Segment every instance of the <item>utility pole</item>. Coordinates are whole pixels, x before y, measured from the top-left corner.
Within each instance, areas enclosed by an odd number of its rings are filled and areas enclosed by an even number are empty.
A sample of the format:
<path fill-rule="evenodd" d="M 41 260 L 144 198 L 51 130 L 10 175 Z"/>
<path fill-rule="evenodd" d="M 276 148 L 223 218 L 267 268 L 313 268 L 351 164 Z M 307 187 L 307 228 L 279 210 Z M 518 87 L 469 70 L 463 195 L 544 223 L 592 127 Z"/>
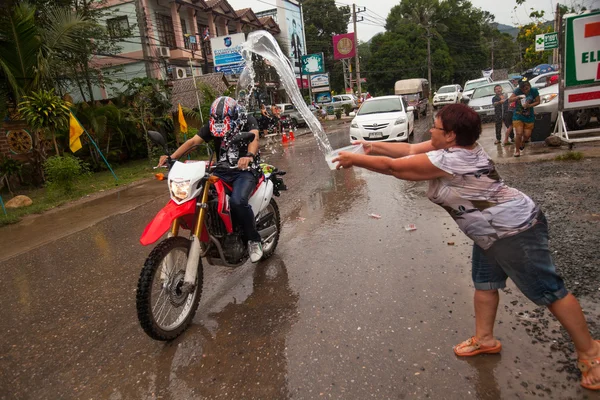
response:
<path fill-rule="evenodd" d="M 146 14 L 141 4 L 141 0 L 134 1 L 135 5 L 137 21 L 140 28 L 140 39 L 142 48 L 142 52 L 146 71 L 147 78 L 152 78 L 152 68 L 148 52 L 148 31 L 146 18 Z"/>
<path fill-rule="evenodd" d="M 429 24 L 426 28 L 427 40 L 427 50 L 428 78 L 428 83 L 431 87 L 432 83 L 431 72 L 432 68 L 431 57 L 431 45 L 430 47 L 431 39 L 430 29 Z"/>
<path fill-rule="evenodd" d="M 556 8 L 554 22 L 554 32 L 558 33 L 560 29 L 559 25 L 560 5 L 557 1 Z M 553 64 L 558 64 L 558 57 L 559 51 L 558 53 L 559 48 L 555 48 L 554 50 L 553 48 Z"/>
<path fill-rule="evenodd" d="M 491 42 L 491 65 L 492 71 L 494 68 L 494 40 L 492 37 Z"/>
<path fill-rule="evenodd" d="M 362 94 L 361 87 L 360 67 L 358 47 L 357 28 L 357 17 L 356 4 L 353 3 L 353 14 L 354 36 L 354 44 L 356 52 L 356 77 L 358 97 L 360 98 Z"/>

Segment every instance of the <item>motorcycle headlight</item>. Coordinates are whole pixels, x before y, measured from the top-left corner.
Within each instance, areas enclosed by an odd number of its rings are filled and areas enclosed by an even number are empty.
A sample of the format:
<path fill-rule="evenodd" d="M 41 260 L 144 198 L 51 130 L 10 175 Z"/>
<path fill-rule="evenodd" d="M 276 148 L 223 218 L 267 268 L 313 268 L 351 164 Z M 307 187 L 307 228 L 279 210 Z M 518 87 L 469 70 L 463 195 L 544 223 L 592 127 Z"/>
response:
<path fill-rule="evenodd" d="M 406 123 L 406 118 L 402 117 L 398 118 L 395 122 L 394 125 L 398 125 L 401 124 Z"/>
<path fill-rule="evenodd" d="M 184 200 L 189 196 L 190 192 L 190 180 L 172 180 L 170 183 L 171 195 L 179 200 Z"/>
<path fill-rule="evenodd" d="M 548 94 L 541 96 L 541 104 L 547 103 L 551 101 L 559 95 L 556 93 L 550 93 L 552 94 Z"/>
<path fill-rule="evenodd" d="M 357 123 L 353 121 L 351 124 L 351 128 L 358 128 L 358 124 Z"/>

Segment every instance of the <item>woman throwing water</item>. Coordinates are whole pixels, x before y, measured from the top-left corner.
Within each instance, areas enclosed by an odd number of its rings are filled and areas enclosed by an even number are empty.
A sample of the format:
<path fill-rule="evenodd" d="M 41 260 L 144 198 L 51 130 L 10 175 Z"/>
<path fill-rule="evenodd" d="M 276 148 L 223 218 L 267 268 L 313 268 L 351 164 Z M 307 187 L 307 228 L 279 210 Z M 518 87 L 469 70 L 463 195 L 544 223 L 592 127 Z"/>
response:
<path fill-rule="evenodd" d="M 344 152 L 332 161 L 338 163 L 337 168 L 360 167 L 406 180 L 417 181 L 429 181 L 428 198 L 447 210 L 463 232 L 474 241 L 472 261 L 472 276 L 474 283 L 475 335 L 455 346 L 454 351 L 457 356 L 466 357 L 486 353 L 499 353 L 503 345 L 495 338 L 493 331 L 499 300 L 498 289 L 503 289 L 509 276 L 524 295 L 536 304 L 546 306 L 570 334 L 578 355 L 578 365 L 583 375 L 580 385 L 591 390 L 600 390 L 600 342 L 592 339 L 578 300 L 565 288 L 562 278 L 557 274 L 548 246 L 548 228 L 546 219 L 539 206 L 523 193 L 506 185 L 500 177 L 488 155 L 477 142 L 481 132 L 481 121 L 476 112 L 461 104 L 445 106 L 438 114 L 431 130 L 431 141 L 417 144 L 393 144 L 382 142 L 362 142 L 366 155 Z"/>

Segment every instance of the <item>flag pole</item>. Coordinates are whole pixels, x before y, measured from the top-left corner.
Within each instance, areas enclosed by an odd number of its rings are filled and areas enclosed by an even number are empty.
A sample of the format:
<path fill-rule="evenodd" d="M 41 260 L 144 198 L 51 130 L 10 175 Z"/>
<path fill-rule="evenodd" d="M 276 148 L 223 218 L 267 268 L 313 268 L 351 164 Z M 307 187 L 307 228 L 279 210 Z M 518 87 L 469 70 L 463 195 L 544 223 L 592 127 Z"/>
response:
<path fill-rule="evenodd" d="M 0 204 L 2 207 L 3 211 L 5 215 L 6 216 L 7 216 L 7 212 L 3 201 L 1 195 L 0 197 Z"/>
<path fill-rule="evenodd" d="M 71 110 L 71 114 L 83 129 L 87 136 L 91 142 L 93 144 L 105 163 L 115 179 L 118 184 L 118 179 L 107 160 L 106 159 L 97 145 L 85 128 L 80 122 L 72 111 Z"/>

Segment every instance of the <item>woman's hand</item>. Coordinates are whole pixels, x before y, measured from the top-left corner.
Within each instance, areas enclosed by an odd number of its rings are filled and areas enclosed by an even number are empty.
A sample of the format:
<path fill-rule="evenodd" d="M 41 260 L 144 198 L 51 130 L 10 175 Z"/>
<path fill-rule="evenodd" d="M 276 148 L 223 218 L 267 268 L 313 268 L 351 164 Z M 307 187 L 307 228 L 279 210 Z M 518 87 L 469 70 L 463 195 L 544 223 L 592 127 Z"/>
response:
<path fill-rule="evenodd" d="M 253 161 L 253 158 L 251 157 L 240 157 L 238 161 L 238 169 L 242 170 L 246 170 L 248 169 L 248 165 Z"/>
<path fill-rule="evenodd" d="M 352 145 L 362 145 L 364 151 L 367 155 L 371 153 L 373 148 L 373 144 L 369 142 L 362 140 L 356 140 L 351 142 Z"/>
<path fill-rule="evenodd" d="M 168 157 L 165 155 L 161 155 L 157 167 L 161 167 L 161 166 L 165 165 Z"/>
<path fill-rule="evenodd" d="M 353 166 L 352 158 L 353 154 L 354 153 L 348 152 L 340 152 L 338 156 L 332 160 L 332 163 L 339 162 L 335 169 L 348 168 Z"/>

